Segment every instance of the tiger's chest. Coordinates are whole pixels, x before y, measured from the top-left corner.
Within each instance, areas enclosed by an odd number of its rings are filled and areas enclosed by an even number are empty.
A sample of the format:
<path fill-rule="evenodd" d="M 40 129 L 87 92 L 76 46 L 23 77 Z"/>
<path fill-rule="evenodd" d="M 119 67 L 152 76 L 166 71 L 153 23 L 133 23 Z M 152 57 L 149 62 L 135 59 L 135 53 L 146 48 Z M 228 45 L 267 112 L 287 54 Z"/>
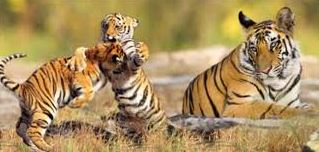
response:
<path fill-rule="evenodd" d="M 248 81 L 238 84 L 237 84 L 229 90 L 228 91 L 228 101 L 230 102 L 241 103 L 246 102 L 261 101 L 279 104 L 282 105 L 287 105 L 292 103 L 290 102 L 293 102 L 297 104 L 299 103 L 300 81 L 300 74 L 296 74 L 298 75 L 292 75 L 284 79 L 275 78 L 271 79 L 267 79 L 267 81 L 258 81 L 257 79 L 254 81 Z"/>
<path fill-rule="evenodd" d="M 288 105 L 293 103 L 291 102 L 299 103 L 300 85 L 300 74 L 296 75 L 292 75 L 285 79 L 276 79 L 278 80 L 269 81 L 267 84 L 267 89 L 269 100 L 277 103 L 283 105 Z"/>
<path fill-rule="evenodd" d="M 109 78 L 111 83 L 112 83 L 112 88 L 115 94 L 115 98 L 119 104 L 119 108 L 127 113 L 131 114 L 135 114 L 137 109 L 139 109 L 139 105 L 145 93 L 144 94 L 145 89 L 145 85 L 146 85 L 142 80 L 146 78 L 142 77 L 140 73 L 134 74 L 130 74 L 123 72 L 125 73 L 119 74 L 111 74 Z"/>

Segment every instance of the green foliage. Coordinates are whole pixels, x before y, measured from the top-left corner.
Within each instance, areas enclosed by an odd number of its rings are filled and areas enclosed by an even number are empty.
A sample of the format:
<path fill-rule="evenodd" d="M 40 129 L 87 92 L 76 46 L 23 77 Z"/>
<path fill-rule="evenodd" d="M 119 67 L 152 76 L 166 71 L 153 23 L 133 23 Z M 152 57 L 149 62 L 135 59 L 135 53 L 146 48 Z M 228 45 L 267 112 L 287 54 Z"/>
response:
<path fill-rule="evenodd" d="M 243 37 L 239 23 L 238 25 L 237 15 L 240 10 L 244 11 L 246 14 L 257 21 L 274 18 L 278 9 L 284 6 L 288 6 L 292 8 L 296 15 L 297 25 L 295 38 L 300 41 L 301 48 L 304 53 L 319 55 L 317 50 L 319 43 L 316 43 L 319 23 L 319 1 L 315 0 L 293 1 L 295 0 L 273 0 L 265 1 L 243 0 L 232 1 L 230 0 L 221 1 L 215 0 L 160 0 L 162 1 L 150 0 L 128 1 L 127 0 L 71 1 L 62 0 L 52 1 L 12 0 L 4 0 L 0 2 L 0 56 L 9 54 L 17 50 L 28 53 L 32 60 L 46 59 L 70 54 L 77 46 L 91 46 L 99 41 L 100 21 L 106 13 L 118 12 L 138 18 L 141 24 L 136 31 L 136 40 L 145 41 L 150 47 L 151 51 L 169 51 L 190 48 L 204 47 L 216 44 L 222 44 L 233 48 L 242 41 Z"/>

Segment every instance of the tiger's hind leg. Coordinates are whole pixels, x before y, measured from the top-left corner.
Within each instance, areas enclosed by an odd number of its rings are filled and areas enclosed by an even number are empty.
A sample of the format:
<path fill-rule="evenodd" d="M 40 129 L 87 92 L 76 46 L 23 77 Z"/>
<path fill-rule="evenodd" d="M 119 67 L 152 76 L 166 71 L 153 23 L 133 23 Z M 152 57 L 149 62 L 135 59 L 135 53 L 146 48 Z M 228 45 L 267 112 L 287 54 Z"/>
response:
<path fill-rule="evenodd" d="M 45 112 L 34 112 L 32 115 L 32 120 L 29 127 L 28 126 L 27 133 L 28 137 L 30 138 L 32 142 L 36 147 L 37 148 L 44 151 L 50 151 L 52 148 L 52 146 L 51 146 L 45 142 L 43 137 L 44 137 L 46 131 L 49 126 L 54 118 L 54 114 L 49 113 L 51 112 L 47 112 L 43 111 Z"/>
<path fill-rule="evenodd" d="M 70 108 L 81 108 L 87 104 L 85 103 L 87 103 L 92 100 L 95 94 L 93 85 L 89 78 L 79 73 L 75 75 L 75 78 L 73 84 L 72 90 L 75 90 L 76 97 L 71 101 L 70 102 L 68 105 Z"/>
<path fill-rule="evenodd" d="M 16 124 L 16 132 L 18 135 L 19 136 L 23 139 L 23 142 L 27 145 L 32 147 L 33 145 L 32 141 L 31 140 L 28 136 L 27 134 L 27 130 L 30 125 L 31 121 L 31 117 L 29 113 L 25 109 L 21 107 L 21 117 L 20 115 L 19 119 Z"/>
<path fill-rule="evenodd" d="M 306 114 L 307 114 L 311 111 L 302 109 L 292 108 L 286 106 L 278 105 L 273 103 L 269 103 L 264 101 L 253 101 L 255 102 L 240 103 L 226 106 L 225 110 L 223 113 L 223 117 L 235 117 L 254 118 L 258 119 L 263 118 L 289 118 L 295 116 Z"/>
<path fill-rule="evenodd" d="M 23 117 L 25 116 L 20 116 L 20 117 L 17 123 L 16 124 L 16 133 L 22 138 L 24 143 L 29 146 L 32 146 L 32 142 L 30 138 L 27 135 L 27 130 L 29 126 L 29 124 L 28 120 L 25 119 L 28 119 Z"/>

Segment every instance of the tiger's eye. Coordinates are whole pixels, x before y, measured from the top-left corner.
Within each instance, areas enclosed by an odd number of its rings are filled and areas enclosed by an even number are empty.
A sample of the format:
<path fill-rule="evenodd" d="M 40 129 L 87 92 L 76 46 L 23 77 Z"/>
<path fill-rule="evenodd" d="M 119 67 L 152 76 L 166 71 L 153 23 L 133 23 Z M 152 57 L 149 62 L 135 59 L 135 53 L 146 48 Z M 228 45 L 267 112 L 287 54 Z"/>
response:
<path fill-rule="evenodd" d="M 270 45 L 270 49 L 273 49 L 277 44 L 277 42 L 272 42 Z"/>
<path fill-rule="evenodd" d="M 257 52 L 257 48 L 255 47 L 251 47 L 250 46 L 249 51 L 255 53 Z"/>
<path fill-rule="evenodd" d="M 115 28 L 120 28 L 118 29 L 122 28 L 123 24 L 124 23 L 116 23 Z"/>

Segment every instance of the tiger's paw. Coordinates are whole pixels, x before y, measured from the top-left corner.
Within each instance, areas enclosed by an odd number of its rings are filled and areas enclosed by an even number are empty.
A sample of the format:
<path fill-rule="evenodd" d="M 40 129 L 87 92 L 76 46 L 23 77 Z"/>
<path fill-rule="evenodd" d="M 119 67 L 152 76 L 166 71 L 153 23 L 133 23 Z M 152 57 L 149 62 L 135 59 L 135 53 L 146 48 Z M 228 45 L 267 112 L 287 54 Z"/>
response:
<path fill-rule="evenodd" d="M 74 52 L 74 56 L 72 56 L 72 58 L 68 60 L 68 61 L 66 65 L 70 70 L 75 72 L 79 72 L 83 71 L 86 67 L 87 66 L 86 61 L 85 51 L 88 49 L 84 47 L 81 47 L 77 48 Z"/>
<path fill-rule="evenodd" d="M 149 49 L 147 45 L 143 42 L 138 42 L 136 45 L 137 52 L 140 56 L 140 57 L 145 59 L 146 61 L 149 57 Z"/>
<path fill-rule="evenodd" d="M 149 50 L 147 45 L 143 42 L 138 42 L 136 45 L 136 55 L 134 57 L 135 62 L 139 65 L 141 65 L 147 61 L 149 57 Z"/>

